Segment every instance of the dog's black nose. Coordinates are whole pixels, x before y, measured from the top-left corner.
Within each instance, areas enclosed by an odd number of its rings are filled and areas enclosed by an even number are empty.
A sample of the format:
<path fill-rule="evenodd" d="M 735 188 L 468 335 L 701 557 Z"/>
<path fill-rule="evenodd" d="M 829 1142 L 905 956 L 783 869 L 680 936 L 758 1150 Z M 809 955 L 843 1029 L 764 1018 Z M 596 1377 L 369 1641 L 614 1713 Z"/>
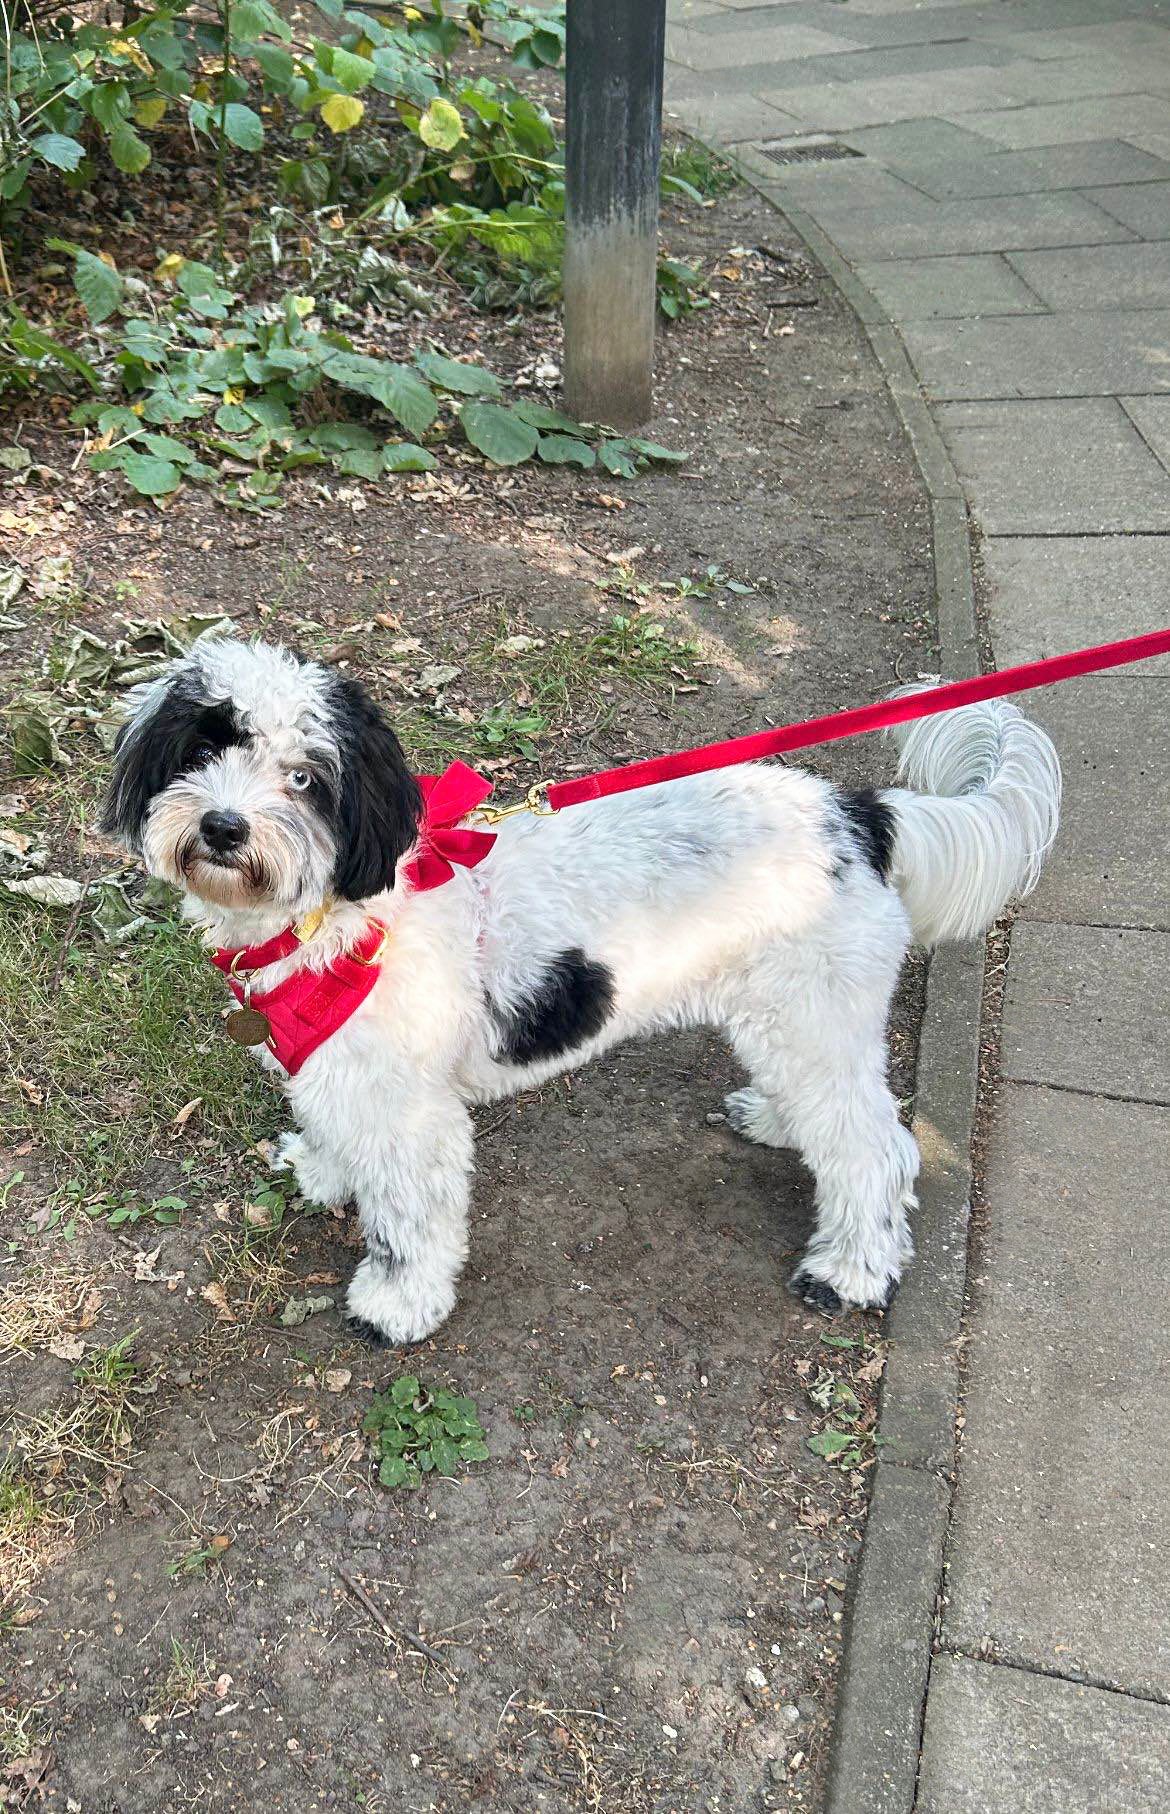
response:
<path fill-rule="evenodd" d="M 230 811 L 211 810 L 205 813 L 200 820 L 200 832 L 207 846 L 218 854 L 226 854 L 242 845 L 247 840 L 249 829 L 247 820 L 240 814 Z"/>

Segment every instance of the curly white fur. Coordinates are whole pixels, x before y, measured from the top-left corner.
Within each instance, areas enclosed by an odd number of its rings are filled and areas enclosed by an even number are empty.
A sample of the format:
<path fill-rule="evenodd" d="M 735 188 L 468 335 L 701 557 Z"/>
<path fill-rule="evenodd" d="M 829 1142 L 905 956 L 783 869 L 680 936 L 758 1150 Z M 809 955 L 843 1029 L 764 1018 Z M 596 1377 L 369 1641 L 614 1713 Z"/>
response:
<path fill-rule="evenodd" d="M 731 1126 L 755 1141 L 796 1146 L 816 1177 L 816 1229 L 796 1275 L 800 1291 L 823 1307 L 884 1305 L 913 1251 L 908 1222 L 919 1155 L 886 1083 L 886 1013 L 913 930 L 922 939 L 975 936 L 1033 876 L 1056 826 L 1060 773 L 1049 741 L 1010 707 L 987 705 L 917 725 L 903 741 L 903 771 L 937 798 L 895 789 L 860 802 L 801 770 L 758 765 L 698 776 L 573 808 L 551 818 L 506 820 L 488 861 L 432 892 L 412 893 L 399 864 L 396 884 L 363 900 L 335 902 L 311 943 L 264 978 L 266 987 L 301 962 L 321 966 L 359 935 L 369 912 L 391 927 L 378 982 L 358 1011 L 289 1079 L 271 1057 L 301 1131 L 284 1142 L 283 1157 L 310 1198 L 356 1201 L 369 1250 L 350 1286 L 349 1311 L 393 1344 L 424 1338 L 451 1312 L 468 1247 L 468 1203 L 473 1164 L 471 1106 L 538 1083 L 639 1033 L 702 1024 L 724 1032 L 751 1081 L 727 1100 Z M 195 683 L 231 705 L 247 739 L 198 771 L 194 793 L 219 804 L 271 803 L 280 770 L 347 747 L 321 667 L 274 667 L 273 651 L 232 644 Z M 567 1010 L 596 1010 L 583 1036 L 522 1062 L 511 1030 L 529 1021 L 566 955 L 574 961 Z M 193 898 L 190 909 L 216 944 L 250 944 L 287 924 L 288 904 L 256 898 L 240 903 Z M 344 820 L 316 820 L 299 831 L 312 853 L 313 886 L 349 836 Z M 176 773 L 150 804 L 146 824 L 172 823 L 193 783 Z M 167 713 L 166 693 L 155 690 L 137 712 Z M 116 774 L 112 798 L 133 792 L 133 772 Z M 150 864 L 167 872 L 168 856 L 147 837 Z M 132 772 L 137 744 L 133 729 L 120 762 Z M 872 843 L 882 824 L 892 833 L 893 853 Z M 892 854 L 891 887 L 880 873 Z"/>

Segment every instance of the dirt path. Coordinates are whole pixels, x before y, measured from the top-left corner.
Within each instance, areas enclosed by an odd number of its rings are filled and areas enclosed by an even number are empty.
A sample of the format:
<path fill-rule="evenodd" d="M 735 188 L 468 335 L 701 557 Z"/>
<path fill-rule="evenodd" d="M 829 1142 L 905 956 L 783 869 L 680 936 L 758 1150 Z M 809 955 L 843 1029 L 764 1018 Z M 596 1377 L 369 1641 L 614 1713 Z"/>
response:
<path fill-rule="evenodd" d="M 83 925 L 55 978 L 64 922 L 6 906 L 45 1017 L 19 1011 L 28 981 L 11 970 L 5 1025 L 17 1078 L 5 1221 L 8 1352 L 0 1376 L 15 1459 L 5 1480 L 24 1573 L 3 1639 L 3 1700 L 43 1744 L 43 1805 L 91 1814 L 145 1814 L 156 1809 L 667 1810 L 815 1807 L 839 1643 L 841 1603 L 864 1509 L 864 1473 L 833 1469 L 804 1446 L 824 1417 L 808 1395 L 824 1367 L 852 1380 L 866 1416 L 874 1388 L 873 1324 L 845 1323 L 846 1349 L 783 1286 L 810 1215 L 810 1183 L 792 1156 L 738 1145 L 716 1117 L 734 1068 L 714 1042 L 688 1036 L 637 1048 L 482 1119 L 471 1260 L 456 1315 L 408 1364 L 427 1381 L 472 1396 L 488 1434 L 490 1462 L 412 1493 L 379 1489 L 359 1426 L 372 1392 L 403 1372 L 404 1358 L 355 1345 L 330 1306 L 293 1328 L 277 1316 L 289 1295 L 338 1296 L 358 1239 L 351 1223 L 247 1208 L 264 1168 L 250 1143 L 281 1126 L 280 1108 L 214 1038 L 214 995 L 197 955 L 176 935 L 163 1026 L 144 1027 L 141 944 L 97 946 Z M 18 558 L 72 554 L 74 586 L 2 638 L 7 676 L 32 675 L 71 625 L 117 635 L 120 620 L 222 608 L 241 625 L 346 659 L 381 692 L 422 760 L 457 752 L 499 766 L 502 791 L 551 775 L 860 700 L 929 666 L 929 534 L 910 459 L 859 333 L 822 280 L 797 268 L 777 217 L 741 192 L 678 237 L 679 250 L 724 254 L 715 307 L 665 340 L 657 438 L 692 454 L 686 468 L 628 484 L 547 471 L 492 476 L 472 463 L 450 477 L 312 493 L 278 516 L 239 519 L 186 494 L 166 513 L 129 508 L 113 477 L 21 494 Z M 10 784 L 26 803 L 11 823 L 44 838 L 56 867 L 81 874 L 102 848 L 77 822 L 100 772 L 94 740 L 74 725 L 72 770 Z M 135 1204 L 182 1196 L 175 1224 L 82 1217 L 66 1242 L 70 1202 L 126 1189 Z M 554 330 L 486 325 L 479 344 L 505 375 L 541 359 Z M 911 1089 L 916 973 L 909 974 L 894 1027 L 898 1088 Z M 856 781 L 888 772 L 883 752 L 849 746 L 823 765 Z M 84 1403 L 90 1422 L 62 1435 L 62 1416 Z M 743 589 L 696 584 L 711 564 Z M 101 1046 L 78 1061 L 79 1021 Z M 169 933 L 150 942 L 156 980 Z"/>

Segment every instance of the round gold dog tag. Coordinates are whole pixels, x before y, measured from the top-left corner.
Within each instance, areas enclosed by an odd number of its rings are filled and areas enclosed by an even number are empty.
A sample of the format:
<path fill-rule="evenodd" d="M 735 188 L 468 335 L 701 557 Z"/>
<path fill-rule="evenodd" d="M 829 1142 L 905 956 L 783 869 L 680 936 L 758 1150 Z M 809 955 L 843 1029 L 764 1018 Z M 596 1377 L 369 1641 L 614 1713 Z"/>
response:
<path fill-rule="evenodd" d="M 229 1013 L 225 1022 L 226 1031 L 231 1039 L 240 1046 L 251 1047 L 266 1043 L 270 1036 L 270 1023 L 264 1014 L 249 1006 L 244 1006 Z"/>

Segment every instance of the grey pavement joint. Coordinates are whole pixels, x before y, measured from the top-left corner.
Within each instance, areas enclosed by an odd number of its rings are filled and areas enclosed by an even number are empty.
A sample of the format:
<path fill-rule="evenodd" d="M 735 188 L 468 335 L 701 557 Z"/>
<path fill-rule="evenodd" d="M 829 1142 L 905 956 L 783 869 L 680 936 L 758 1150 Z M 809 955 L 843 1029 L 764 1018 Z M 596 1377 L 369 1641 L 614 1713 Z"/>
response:
<path fill-rule="evenodd" d="M 1170 1140 L 1170 658 L 1076 682 L 1027 703 L 1060 748 L 1067 782 L 1063 828 L 1041 883 L 1013 925 L 999 1028 L 999 1094 L 988 1097 L 977 1182 L 970 1153 L 980 1066 L 981 948 L 942 950 L 930 960 L 913 1123 L 924 1158 L 915 1230 L 920 1256 L 891 1307 L 872 1511 L 853 1595 L 826 1800 L 826 1814 L 1151 1814 L 1170 1805 L 1170 1633 L 1166 1616 L 1170 1491 L 1164 1297 L 1170 1250 L 1164 1207 Z M 858 314 L 886 376 L 931 497 L 941 666 L 951 674 L 979 666 L 967 510 L 980 537 L 987 627 L 1000 666 L 1165 626 L 1170 598 L 1170 11 L 1162 0 L 847 0 L 668 0 L 675 52 L 667 111 L 712 142 L 732 144 L 746 174 L 782 211 Z M 762 141 L 833 135 L 861 156 L 770 163 Z"/>
<path fill-rule="evenodd" d="M 1088 1686 L 960 1657 L 941 1656 L 933 1666 L 917 1814 L 1164 1814 L 1170 1792 L 1170 1708 Z"/>

